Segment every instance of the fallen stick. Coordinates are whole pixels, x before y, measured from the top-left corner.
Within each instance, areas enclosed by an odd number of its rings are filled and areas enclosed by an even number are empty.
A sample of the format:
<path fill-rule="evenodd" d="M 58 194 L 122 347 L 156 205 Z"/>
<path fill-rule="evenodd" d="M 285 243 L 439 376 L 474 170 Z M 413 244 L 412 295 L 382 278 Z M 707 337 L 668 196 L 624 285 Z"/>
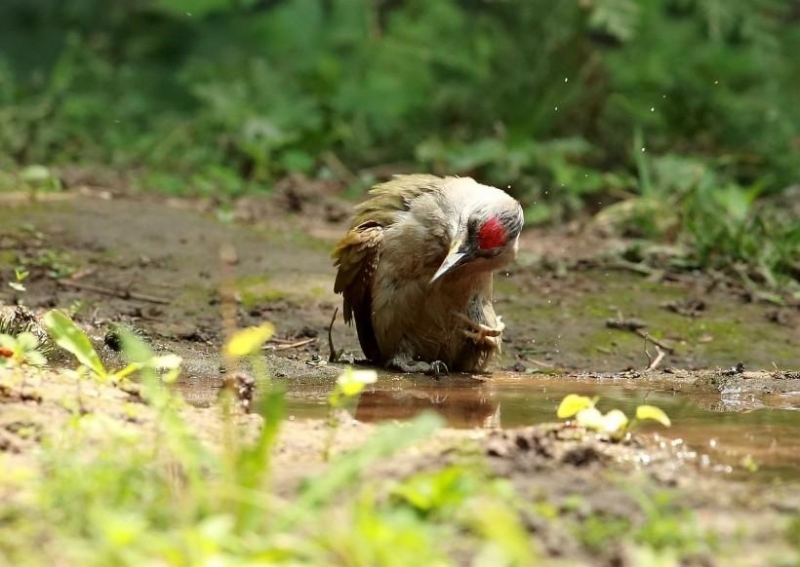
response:
<path fill-rule="evenodd" d="M 302 347 L 314 342 L 317 340 L 317 336 L 305 339 L 287 344 L 282 344 L 275 346 L 271 347 L 271 350 L 279 351 Z"/>
<path fill-rule="evenodd" d="M 335 349 L 332 337 L 332 329 L 335 322 L 338 311 L 338 307 L 336 307 L 331 320 L 328 330 L 329 357 L 329 362 L 333 363 L 337 362 L 338 358 L 338 354 Z"/>
<path fill-rule="evenodd" d="M 59 286 L 78 289 L 116 297 L 127 300 L 131 299 L 163 305 L 167 305 L 171 302 L 166 299 L 150 295 L 124 290 L 119 290 L 68 280 L 56 280 Z"/>
<path fill-rule="evenodd" d="M 656 358 L 652 359 L 645 346 L 645 352 L 648 358 L 649 363 L 646 370 L 649 371 L 655 370 L 660 364 L 664 358 L 666 354 L 664 350 L 657 345 L 655 345 L 657 353 Z"/>
<path fill-rule="evenodd" d="M 646 323 L 637 319 L 626 319 L 620 315 L 615 319 L 608 319 L 605 327 L 614 329 L 632 332 L 666 351 L 670 354 L 674 354 L 674 348 L 666 343 L 651 336 L 645 329 L 647 325 Z"/>
<path fill-rule="evenodd" d="M 634 332 L 641 337 L 646 340 L 651 342 L 657 347 L 659 347 L 665 351 L 669 354 L 674 354 L 674 348 L 660 340 L 655 338 L 650 335 L 645 331 L 641 329 L 634 330 Z"/>
<path fill-rule="evenodd" d="M 555 366 L 554 364 L 541 361 L 540 361 L 536 359 L 528 358 L 526 356 L 525 361 L 526 361 L 538 366 L 546 368 L 554 368 Z"/>

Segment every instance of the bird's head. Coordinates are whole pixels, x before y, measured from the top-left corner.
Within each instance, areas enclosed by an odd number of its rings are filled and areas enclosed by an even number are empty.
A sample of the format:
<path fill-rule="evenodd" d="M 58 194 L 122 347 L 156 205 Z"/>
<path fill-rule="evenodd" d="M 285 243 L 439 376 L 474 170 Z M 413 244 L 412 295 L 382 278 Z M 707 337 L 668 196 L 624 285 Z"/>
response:
<path fill-rule="evenodd" d="M 523 225 L 523 212 L 518 202 L 501 191 L 495 190 L 503 196 L 490 204 L 482 202 L 463 211 L 454 230 L 450 250 L 431 279 L 431 283 L 456 270 L 465 269 L 469 266 L 476 270 L 485 271 L 492 271 L 513 260 L 516 255 L 519 235 Z"/>

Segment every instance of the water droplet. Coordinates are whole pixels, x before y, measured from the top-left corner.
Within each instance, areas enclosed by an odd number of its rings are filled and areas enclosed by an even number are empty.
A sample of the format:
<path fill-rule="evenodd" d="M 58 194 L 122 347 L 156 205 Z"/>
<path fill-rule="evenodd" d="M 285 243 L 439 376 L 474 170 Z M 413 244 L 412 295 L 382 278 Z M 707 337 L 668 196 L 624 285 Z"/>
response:
<path fill-rule="evenodd" d="M 554 110 L 557 111 L 558 111 L 558 106 L 555 106 Z"/>
<path fill-rule="evenodd" d="M 656 110 L 654 109 L 656 108 L 652 107 L 650 108 L 650 112 L 654 112 Z"/>
<path fill-rule="evenodd" d="M 569 79 L 565 77 L 564 82 L 567 83 Z"/>
<path fill-rule="evenodd" d="M 644 152 L 647 150 L 645 149 L 647 148 L 643 147 L 641 148 L 641 152 L 645 153 Z"/>
<path fill-rule="evenodd" d="M 192 17 L 192 13 L 190 12 L 186 12 L 186 16 L 191 17 Z"/>
<path fill-rule="evenodd" d="M 720 81 L 716 80 L 714 82 L 715 85 L 719 84 L 719 82 Z"/>

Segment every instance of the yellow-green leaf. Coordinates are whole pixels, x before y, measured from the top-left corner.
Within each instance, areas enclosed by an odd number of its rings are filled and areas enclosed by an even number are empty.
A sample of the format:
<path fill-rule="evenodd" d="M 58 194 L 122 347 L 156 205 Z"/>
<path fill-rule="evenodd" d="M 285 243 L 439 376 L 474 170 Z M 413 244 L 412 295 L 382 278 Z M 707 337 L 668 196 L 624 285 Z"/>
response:
<path fill-rule="evenodd" d="M 257 352 L 261 347 L 274 333 L 274 326 L 270 323 L 264 323 L 259 326 L 243 329 L 236 332 L 225 345 L 225 354 L 230 357 L 243 357 Z"/>
<path fill-rule="evenodd" d="M 613 435 L 624 431 L 628 424 L 628 418 L 620 409 L 614 409 L 603 415 L 603 431 Z"/>
<path fill-rule="evenodd" d="M 557 411 L 557 418 L 564 419 L 574 416 L 583 410 L 594 407 L 595 401 L 594 399 L 588 397 L 575 394 L 568 394 L 561 402 Z"/>
<path fill-rule="evenodd" d="M 636 418 L 639 420 L 644 420 L 648 419 L 656 421 L 667 427 L 671 426 L 671 420 L 664 411 L 657 407 L 649 405 L 641 405 L 637 407 L 636 414 Z"/>
<path fill-rule="evenodd" d="M 373 370 L 354 370 L 348 366 L 343 373 L 337 379 L 337 387 L 341 393 L 347 397 L 351 397 L 357 395 L 364 389 L 365 385 L 377 382 L 377 373 Z"/>
<path fill-rule="evenodd" d="M 149 361 L 147 361 L 147 365 L 156 369 L 169 370 L 178 369 L 182 363 L 182 358 L 175 354 L 170 353 L 165 355 L 155 356 Z"/>
<path fill-rule="evenodd" d="M 604 430 L 604 421 L 602 413 L 596 407 L 589 407 L 579 411 L 575 417 L 578 425 L 590 430 L 596 431 L 600 431 Z"/>
<path fill-rule="evenodd" d="M 86 334 L 66 315 L 62 312 L 57 310 L 50 310 L 43 318 L 44 325 L 57 345 L 74 355 L 79 362 L 93 371 L 98 377 L 103 378 L 107 377 L 107 373 L 100 359 Z"/>

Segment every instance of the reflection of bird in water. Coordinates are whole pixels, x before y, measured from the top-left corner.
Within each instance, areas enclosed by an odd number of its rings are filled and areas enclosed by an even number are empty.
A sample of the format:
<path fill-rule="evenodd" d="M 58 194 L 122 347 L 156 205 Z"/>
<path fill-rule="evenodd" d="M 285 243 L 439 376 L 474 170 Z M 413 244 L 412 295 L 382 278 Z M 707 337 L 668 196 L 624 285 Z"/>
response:
<path fill-rule="evenodd" d="M 355 414 L 355 419 L 366 422 L 397 419 L 409 419 L 425 411 L 434 411 L 443 417 L 450 427 L 469 427 L 500 428 L 500 404 L 496 402 L 486 386 L 480 383 L 477 387 L 462 387 L 405 388 L 401 390 L 378 390 L 362 392 Z"/>
<path fill-rule="evenodd" d="M 501 190 L 480 184 L 469 178 L 441 178 L 430 175 L 402 175 L 370 190 L 371 198 L 358 207 L 351 228 L 331 254 L 338 269 L 334 290 L 343 294 L 345 322 L 355 322 L 362 351 L 371 362 L 407 371 L 464 372 L 483 371 L 494 354 L 499 350 L 504 326 L 492 307 L 493 272 L 514 260 L 524 215 L 518 202 Z"/>

